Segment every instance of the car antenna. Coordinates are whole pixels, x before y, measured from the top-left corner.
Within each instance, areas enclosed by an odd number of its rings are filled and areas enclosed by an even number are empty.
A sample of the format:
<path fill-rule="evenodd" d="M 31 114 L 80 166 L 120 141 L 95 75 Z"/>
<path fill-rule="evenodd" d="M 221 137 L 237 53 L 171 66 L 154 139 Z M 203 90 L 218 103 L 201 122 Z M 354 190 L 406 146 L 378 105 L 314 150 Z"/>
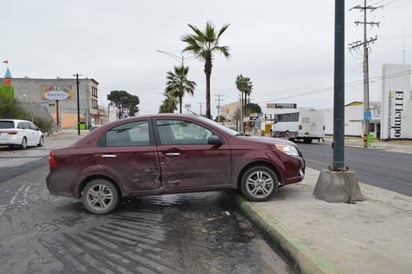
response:
<path fill-rule="evenodd" d="M 190 108 L 186 107 L 184 108 L 193 114 L 197 116 L 198 116 L 198 114 L 192 111 Z"/>

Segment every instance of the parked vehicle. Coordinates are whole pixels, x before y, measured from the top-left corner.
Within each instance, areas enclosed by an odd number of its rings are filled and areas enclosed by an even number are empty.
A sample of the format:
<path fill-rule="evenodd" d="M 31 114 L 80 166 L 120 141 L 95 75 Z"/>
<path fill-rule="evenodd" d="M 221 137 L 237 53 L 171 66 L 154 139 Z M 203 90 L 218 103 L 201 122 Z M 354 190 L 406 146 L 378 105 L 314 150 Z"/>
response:
<path fill-rule="evenodd" d="M 237 132 L 203 117 L 178 114 L 159 114 L 157 115 L 134 117 L 111 122 L 96 129 L 71 146 L 50 151 L 49 164 L 50 170 L 46 180 L 49 192 L 53 195 L 82 198 L 85 207 L 90 213 L 101 214 L 112 212 L 122 198 L 146 195 L 232 189 L 240 189 L 246 198 L 252 201 L 264 201 L 276 194 L 280 186 L 303 181 L 305 164 L 302 154 L 294 143 L 269 137 L 243 136 Z"/>
<path fill-rule="evenodd" d="M 19 147 L 25 149 L 30 146 L 43 146 L 44 142 L 44 136 L 40 129 L 33 123 L 31 121 L 14 119 L 0 119 L 0 145 L 7 145 L 11 148 L 15 147 Z"/>
<path fill-rule="evenodd" d="M 325 127 L 325 122 L 324 113 L 322 110 L 310 109 L 298 110 L 300 111 L 294 110 L 283 113 L 279 113 L 274 115 L 275 118 L 272 127 L 272 137 L 283 137 L 292 141 L 297 140 L 303 140 L 304 143 L 310 143 L 314 140 L 322 141 L 324 137 Z"/>

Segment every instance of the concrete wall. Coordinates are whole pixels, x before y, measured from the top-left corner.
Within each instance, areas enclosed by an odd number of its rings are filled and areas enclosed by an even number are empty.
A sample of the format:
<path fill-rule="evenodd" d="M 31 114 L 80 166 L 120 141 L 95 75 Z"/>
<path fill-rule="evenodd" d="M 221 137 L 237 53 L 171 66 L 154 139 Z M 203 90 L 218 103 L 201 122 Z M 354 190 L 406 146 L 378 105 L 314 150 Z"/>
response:
<path fill-rule="evenodd" d="M 14 98 L 24 103 L 37 105 L 40 108 L 46 108 L 47 110 L 56 121 L 57 101 L 49 98 L 45 98 L 45 90 L 55 89 L 59 92 L 65 91 L 69 96 L 65 99 L 58 99 L 59 121 L 60 127 L 65 128 L 77 128 L 77 91 L 76 79 L 61 79 L 63 78 L 50 79 L 13 78 L 11 83 L 14 88 Z M 81 122 L 85 122 L 86 124 L 90 124 L 92 119 L 98 116 L 98 107 L 97 103 L 98 97 L 98 83 L 93 79 L 79 79 L 79 99 Z M 62 120 L 65 117 L 73 117 L 74 115 L 76 119 Z M 2 82 L 5 80 L 0 77 L 0 81 Z"/>

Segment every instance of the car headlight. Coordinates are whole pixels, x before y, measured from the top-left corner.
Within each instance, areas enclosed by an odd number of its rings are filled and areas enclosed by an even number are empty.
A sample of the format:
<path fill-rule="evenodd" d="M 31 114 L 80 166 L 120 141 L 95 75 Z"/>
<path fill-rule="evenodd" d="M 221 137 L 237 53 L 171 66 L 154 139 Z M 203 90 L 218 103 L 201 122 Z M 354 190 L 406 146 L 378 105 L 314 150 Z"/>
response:
<path fill-rule="evenodd" d="M 293 156 L 299 156 L 299 154 L 297 150 L 294 146 L 281 144 L 275 144 L 275 147 L 280 151 L 288 155 Z"/>

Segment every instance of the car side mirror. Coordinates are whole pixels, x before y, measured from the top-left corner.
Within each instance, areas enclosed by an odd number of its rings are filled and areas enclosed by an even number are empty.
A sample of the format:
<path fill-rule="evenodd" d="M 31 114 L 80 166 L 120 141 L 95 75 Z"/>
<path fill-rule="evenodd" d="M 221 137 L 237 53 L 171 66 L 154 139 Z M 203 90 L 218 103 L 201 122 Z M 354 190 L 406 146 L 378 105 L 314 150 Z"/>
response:
<path fill-rule="evenodd" d="M 212 136 L 208 137 L 208 144 L 215 145 L 223 145 L 223 143 L 224 143 L 222 138 L 216 135 L 210 135 Z"/>

